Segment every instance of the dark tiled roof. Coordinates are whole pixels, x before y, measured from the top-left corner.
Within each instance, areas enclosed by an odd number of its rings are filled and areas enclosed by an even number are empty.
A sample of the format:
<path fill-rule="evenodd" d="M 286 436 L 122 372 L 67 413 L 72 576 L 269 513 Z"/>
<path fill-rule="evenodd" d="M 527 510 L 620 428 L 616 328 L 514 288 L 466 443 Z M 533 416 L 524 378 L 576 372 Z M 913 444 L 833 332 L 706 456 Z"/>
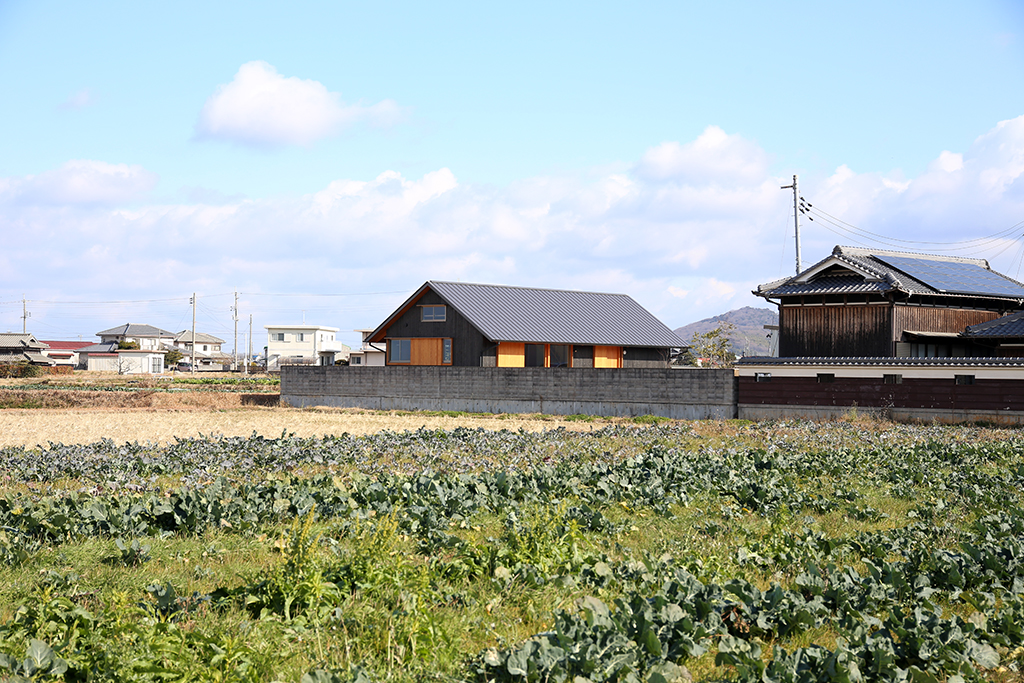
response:
<path fill-rule="evenodd" d="M 1013 337 L 1024 337 L 1024 310 L 986 322 L 967 327 L 964 333 L 965 337 L 981 337 L 990 338 Z"/>
<path fill-rule="evenodd" d="M 0 349 L 23 351 L 28 350 L 39 350 L 48 348 L 47 344 L 34 338 L 34 335 L 30 334 L 0 333 Z"/>
<path fill-rule="evenodd" d="M 168 337 L 173 338 L 175 333 L 153 326 L 146 324 L 135 324 L 129 323 L 96 333 L 96 336 L 108 336 L 112 335 L 136 337 Z"/>
<path fill-rule="evenodd" d="M 1024 285 L 991 270 L 986 260 L 837 246 L 830 255 L 796 276 L 761 285 L 754 293 L 765 297 L 788 296 L 803 294 L 839 294 L 896 291 L 912 294 L 923 294 L 952 296 L 965 295 L 1005 299 L 1024 298 Z M 868 277 L 846 274 L 838 276 L 824 272 L 806 282 L 799 281 L 802 274 L 821 268 L 829 263 L 841 267 L 845 266 L 867 273 Z M 991 288 L 997 283 L 996 291 Z"/>
<path fill-rule="evenodd" d="M 492 341 L 644 347 L 681 347 L 687 344 L 676 334 L 628 295 L 437 281 L 428 281 L 396 313 L 402 311 L 429 288 L 455 309 L 487 338 Z M 373 333 L 378 334 L 393 318 L 394 314 Z"/>
<path fill-rule="evenodd" d="M 823 366 L 827 365 L 840 366 L 965 366 L 1024 366 L 1024 358 L 996 357 L 948 357 L 944 358 L 906 357 L 788 357 L 784 358 L 772 357 L 744 357 L 736 361 L 736 366 Z"/>
<path fill-rule="evenodd" d="M 806 294 L 829 294 L 866 293 L 886 291 L 890 288 L 885 282 L 870 281 L 854 276 L 827 276 L 804 283 L 782 284 L 771 290 L 771 296 L 780 296 Z"/>

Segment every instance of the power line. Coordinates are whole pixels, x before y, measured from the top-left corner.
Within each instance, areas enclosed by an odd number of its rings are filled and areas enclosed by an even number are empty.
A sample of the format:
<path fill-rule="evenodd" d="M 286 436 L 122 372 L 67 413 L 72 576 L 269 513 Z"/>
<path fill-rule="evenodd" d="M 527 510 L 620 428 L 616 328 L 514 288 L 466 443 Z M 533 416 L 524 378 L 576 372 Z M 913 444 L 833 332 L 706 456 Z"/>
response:
<path fill-rule="evenodd" d="M 812 221 L 833 232 L 862 246 L 871 247 L 862 240 L 879 243 L 885 246 L 900 248 L 906 245 L 925 246 L 931 251 L 948 252 L 967 252 L 971 254 L 981 253 L 1001 247 L 991 258 L 997 257 L 1014 245 L 1021 241 L 1022 235 L 1009 239 L 1024 224 L 1023 220 L 993 235 L 965 240 L 948 242 L 936 241 L 908 240 L 890 237 L 857 227 L 818 208 L 801 197 L 799 210 Z"/>

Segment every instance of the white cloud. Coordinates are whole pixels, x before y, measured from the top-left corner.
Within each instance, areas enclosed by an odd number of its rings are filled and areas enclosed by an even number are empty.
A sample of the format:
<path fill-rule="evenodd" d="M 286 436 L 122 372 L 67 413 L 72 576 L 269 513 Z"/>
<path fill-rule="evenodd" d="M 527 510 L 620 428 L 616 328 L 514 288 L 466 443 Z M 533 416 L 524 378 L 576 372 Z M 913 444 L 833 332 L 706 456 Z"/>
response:
<path fill-rule="evenodd" d="M 665 142 L 647 151 L 634 169 L 638 176 L 650 180 L 671 180 L 684 181 L 698 184 L 715 183 L 750 182 L 755 179 L 764 177 L 768 164 L 768 157 L 760 147 L 738 135 L 729 135 L 718 126 L 708 126 L 696 140 L 681 145 L 677 142 Z"/>
<path fill-rule="evenodd" d="M 63 110 L 79 110 L 95 104 L 95 99 L 89 88 L 85 88 L 70 95 L 66 100 L 57 107 Z"/>
<path fill-rule="evenodd" d="M 287 303 L 297 310 L 320 306 L 316 321 L 347 329 L 376 324 L 414 288 L 431 278 L 627 292 L 674 327 L 745 305 L 770 306 L 749 293 L 755 286 L 793 272 L 791 194 L 778 188 L 791 178 L 770 175 L 764 151 L 736 136 L 704 133 L 698 140 L 652 147 L 629 173 L 606 172 L 585 183 L 576 177 L 532 177 L 499 188 L 461 183 L 447 167 L 414 178 L 389 170 L 369 179 L 338 179 L 303 196 L 245 199 L 198 192 L 190 204 L 137 203 L 156 179 L 140 167 L 77 161 L 38 176 L 0 179 L 0 218 L 8 225 L 0 287 L 20 291 L 23 282 L 47 281 L 62 290 L 51 298 L 132 298 L 156 298 L 198 290 L 335 294 L 345 292 L 402 292 L 377 298 Z M 800 177 L 801 194 L 818 207 L 865 230 L 909 240 L 960 240 L 994 234 L 1024 218 L 1024 118 L 994 126 L 966 150 L 937 152 L 935 162 L 915 178 L 893 173 L 862 173 L 843 166 L 826 178 Z M 835 244 L 857 244 L 849 235 L 831 233 L 821 222 L 803 222 L 803 255 L 806 265 L 824 258 Z M 256 325 L 288 319 L 288 308 L 281 304 L 256 315 Z M 1013 276 L 1013 247 L 992 265 Z M 151 316 L 145 321 L 172 329 L 181 321 Z M 721 159 L 691 150 L 698 150 L 730 149 Z M 651 175 L 656 158 L 673 170 Z M 19 318 L 0 319 L 0 327 L 19 326 Z"/>
<path fill-rule="evenodd" d="M 394 125 L 403 117 L 402 109 L 391 99 L 368 106 L 359 104 L 345 105 L 339 93 L 331 92 L 319 81 L 282 76 L 272 65 L 262 61 L 252 61 L 242 65 L 230 83 L 219 86 L 204 104 L 195 127 L 197 138 L 220 140 L 261 147 L 276 147 L 290 145 L 308 146 L 320 139 L 334 135 L 342 129 L 360 122 L 381 126 Z"/>
<path fill-rule="evenodd" d="M 4 200 L 33 205 L 115 205 L 140 200 L 156 186 L 158 176 L 139 165 L 117 164 L 91 160 L 73 160 L 65 163 L 59 168 L 36 175 L 19 178 L 7 178 L 0 182 L 0 201 Z"/>

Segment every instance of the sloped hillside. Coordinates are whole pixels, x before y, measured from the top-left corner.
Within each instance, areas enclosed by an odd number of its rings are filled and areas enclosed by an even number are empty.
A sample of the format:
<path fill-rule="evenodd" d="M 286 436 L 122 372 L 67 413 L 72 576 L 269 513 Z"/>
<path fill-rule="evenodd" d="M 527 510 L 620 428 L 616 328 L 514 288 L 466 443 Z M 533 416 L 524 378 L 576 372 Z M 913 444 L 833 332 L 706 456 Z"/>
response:
<path fill-rule="evenodd" d="M 673 330 L 684 340 L 689 341 L 694 334 L 708 331 L 717 327 L 724 322 L 732 323 L 736 328 L 729 336 L 733 351 L 742 356 L 767 355 L 769 350 L 767 332 L 763 325 L 778 325 L 778 315 L 776 311 L 764 308 L 743 307 L 723 314 L 688 324 Z"/>

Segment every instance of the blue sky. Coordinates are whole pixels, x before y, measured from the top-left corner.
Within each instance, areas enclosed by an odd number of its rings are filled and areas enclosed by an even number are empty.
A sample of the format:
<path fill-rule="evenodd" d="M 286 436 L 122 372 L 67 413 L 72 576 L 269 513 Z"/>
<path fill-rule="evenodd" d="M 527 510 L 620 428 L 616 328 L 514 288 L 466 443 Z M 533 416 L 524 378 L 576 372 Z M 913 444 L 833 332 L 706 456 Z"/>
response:
<path fill-rule="evenodd" d="M 374 326 L 426 278 L 627 292 L 673 327 L 744 305 L 765 305 L 749 289 L 792 271 L 791 197 L 777 188 L 797 173 L 804 196 L 841 220 L 903 240 L 953 242 L 1005 232 L 1024 216 L 1024 12 L 1013 2 L 972 3 L 634 3 L 519 3 L 502 7 L 476 3 L 231 3 L 201 4 L 0 2 L 0 117 L 7 132 L 0 140 L 0 329 L 21 330 L 21 296 L 30 300 L 30 330 L 43 338 L 74 339 L 129 320 L 179 330 L 191 324 L 187 298 L 196 290 L 202 303 L 199 328 L 223 337 L 230 329 L 231 292 L 241 291 L 240 313 L 255 324 L 313 322 L 339 327 L 352 344 L 351 328 Z M 804 260 L 811 263 L 848 240 L 811 223 L 804 228 Z M 983 256 L 1012 276 L 1020 267 L 1020 242 L 996 241 Z"/>

